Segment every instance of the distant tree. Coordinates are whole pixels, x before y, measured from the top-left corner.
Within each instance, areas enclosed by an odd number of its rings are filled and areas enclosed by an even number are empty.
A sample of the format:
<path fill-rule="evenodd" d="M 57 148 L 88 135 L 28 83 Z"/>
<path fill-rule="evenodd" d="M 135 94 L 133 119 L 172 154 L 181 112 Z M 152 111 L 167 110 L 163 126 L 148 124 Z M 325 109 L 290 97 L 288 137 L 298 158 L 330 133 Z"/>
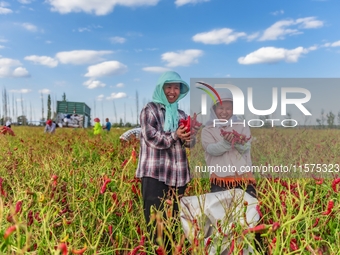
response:
<path fill-rule="evenodd" d="M 49 93 L 47 103 L 47 112 L 48 110 L 47 115 L 47 119 L 51 119 L 51 98 Z"/>
<path fill-rule="evenodd" d="M 66 96 L 65 91 L 62 96 L 62 100 L 65 101 L 66 101 Z"/>
<path fill-rule="evenodd" d="M 264 125 L 262 126 L 267 128 L 270 127 L 271 127 L 272 123 L 271 125 L 271 121 L 265 121 L 270 118 L 270 115 L 262 115 L 258 118 L 263 121 Z"/>
<path fill-rule="evenodd" d="M 333 111 L 331 111 L 326 115 L 327 119 L 327 123 L 329 127 L 329 128 L 333 128 L 334 126 L 335 115 L 331 112 Z"/>
<path fill-rule="evenodd" d="M 132 127 L 132 124 L 129 122 L 128 121 L 125 125 L 125 127 Z"/>
<path fill-rule="evenodd" d="M 326 119 L 324 115 L 325 113 L 324 114 L 324 109 L 322 109 L 321 112 L 321 124 L 324 128 L 324 124 Z"/>
<path fill-rule="evenodd" d="M 122 127 L 124 126 L 122 118 L 120 118 L 119 126 Z"/>
<path fill-rule="evenodd" d="M 337 117 L 338 125 L 340 125 L 340 112 L 339 110 Z"/>

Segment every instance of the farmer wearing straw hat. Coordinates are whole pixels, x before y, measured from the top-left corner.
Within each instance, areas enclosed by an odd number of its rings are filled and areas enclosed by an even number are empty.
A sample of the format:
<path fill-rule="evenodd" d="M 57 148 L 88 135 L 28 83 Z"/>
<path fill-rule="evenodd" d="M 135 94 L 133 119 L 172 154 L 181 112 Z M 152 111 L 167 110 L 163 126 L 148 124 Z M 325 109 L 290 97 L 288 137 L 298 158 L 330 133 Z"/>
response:
<path fill-rule="evenodd" d="M 95 124 L 93 129 L 94 131 L 94 135 L 102 134 L 101 133 L 102 131 L 102 127 L 100 123 L 100 119 L 99 118 L 95 118 L 94 120 Z"/>
<path fill-rule="evenodd" d="M 183 80 L 177 72 L 169 71 L 162 74 L 153 93 L 153 100 L 146 105 L 142 110 L 140 116 L 141 131 L 140 138 L 140 151 L 136 177 L 142 179 L 142 194 L 145 220 L 149 223 L 151 214 L 151 206 L 157 210 L 163 210 L 164 205 L 161 198 L 170 198 L 174 203 L 174 211 L 178 212 L 178 206 L 176 196 L 183 196 L 187 184 L 191 179 L 186 151 L 184 146 L 188 147 L 195 141 L 190 135 L 190 131 L 183 126 L 179 126 L 179 119 L 187 119 L 187 115 L 182 110 L 178 109 L 178 101 L 185 97 L 189 91 L 189 85 Z"/>

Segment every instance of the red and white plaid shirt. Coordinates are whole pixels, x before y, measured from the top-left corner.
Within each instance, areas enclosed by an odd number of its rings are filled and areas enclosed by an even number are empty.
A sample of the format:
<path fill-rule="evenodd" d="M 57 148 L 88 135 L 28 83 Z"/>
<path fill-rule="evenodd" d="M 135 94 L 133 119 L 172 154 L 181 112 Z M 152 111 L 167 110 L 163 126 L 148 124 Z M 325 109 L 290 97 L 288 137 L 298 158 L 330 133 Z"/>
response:
<path fill-rule="evenodd" d="M 176 132 L 167 132 L 163 131 L 165 115 L 165 109 L 164 105 L 158 103 L 150 102 L 141 110 L 140 118 L 141 128 L 139 161 L 136 173 L 136 178 L 149 177 L 154 178 L 172 187 L 182 187 L 191 180 L 189 165 L 185 148 L 182 141 L 177 137 Z M 187 115 L 182 110 L 178 110 L 179 115 L 179 119 L 186 119 Z"/>

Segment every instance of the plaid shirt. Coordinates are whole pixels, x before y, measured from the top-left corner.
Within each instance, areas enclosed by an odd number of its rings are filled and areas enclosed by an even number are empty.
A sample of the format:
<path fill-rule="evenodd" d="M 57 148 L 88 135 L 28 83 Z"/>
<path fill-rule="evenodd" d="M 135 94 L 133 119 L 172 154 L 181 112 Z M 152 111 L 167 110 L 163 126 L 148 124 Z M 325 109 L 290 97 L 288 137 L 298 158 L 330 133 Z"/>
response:
<path fill-rule="evenodd" d="M 165 109 L 164 105 L 158 103 L 150 102 L 142 109 L 140 116 L 140 121 L 142 129 L 140 139 L 140 149 L 139 160 L 136 175 L 137 178 L 148 177 L 154 178 L 172 187 L 182 187 L 190 181 L 191 177 L 186 152 L 182 142 L 177 136 L 176 132 L 166 132 L 163 130 L 165 117 Z M 186 115 L 182 110 L 178 110 L 180 120 L 181 119 L 187 119 Z"/>
<path fill-rule="evenodd" d="M 126 141 L 129 141 L 131 138 L 133 134 L 136 138 L 137 139 L 139 139 L 141 131 L 141 128 L 134 128 L 132 129 L 127 131 L 123 133 L 120 137 L 120 139 L 122 139 Z"/>

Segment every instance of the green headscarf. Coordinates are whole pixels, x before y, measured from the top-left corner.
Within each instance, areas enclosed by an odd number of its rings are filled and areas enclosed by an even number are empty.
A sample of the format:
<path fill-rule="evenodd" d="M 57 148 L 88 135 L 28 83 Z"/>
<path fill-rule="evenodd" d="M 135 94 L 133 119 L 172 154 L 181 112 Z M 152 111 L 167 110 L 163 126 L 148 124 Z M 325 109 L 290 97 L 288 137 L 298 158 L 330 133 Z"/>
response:
<path fill-rule="evenodd" d="M 178 112 L 178 101 L 187 95 L 189 91 L 189 86 L 186 82 L 182 80 L 179 74 L 173 71 L 167 71 L 161 75 L 158 81 L 157 85 L 153 94 L 152 102 L 160 103 L 164 105 L 166 109 L 164 127 L 164 131 L 170 131 L 172 132 L 177 130 L 178 126 L 179 119 Z M 163 87 L 165 83 L 180 83 L 180 94 L 178 98 L 175 102 L 170 104 L 167 99 L 164 92 Z"/>

